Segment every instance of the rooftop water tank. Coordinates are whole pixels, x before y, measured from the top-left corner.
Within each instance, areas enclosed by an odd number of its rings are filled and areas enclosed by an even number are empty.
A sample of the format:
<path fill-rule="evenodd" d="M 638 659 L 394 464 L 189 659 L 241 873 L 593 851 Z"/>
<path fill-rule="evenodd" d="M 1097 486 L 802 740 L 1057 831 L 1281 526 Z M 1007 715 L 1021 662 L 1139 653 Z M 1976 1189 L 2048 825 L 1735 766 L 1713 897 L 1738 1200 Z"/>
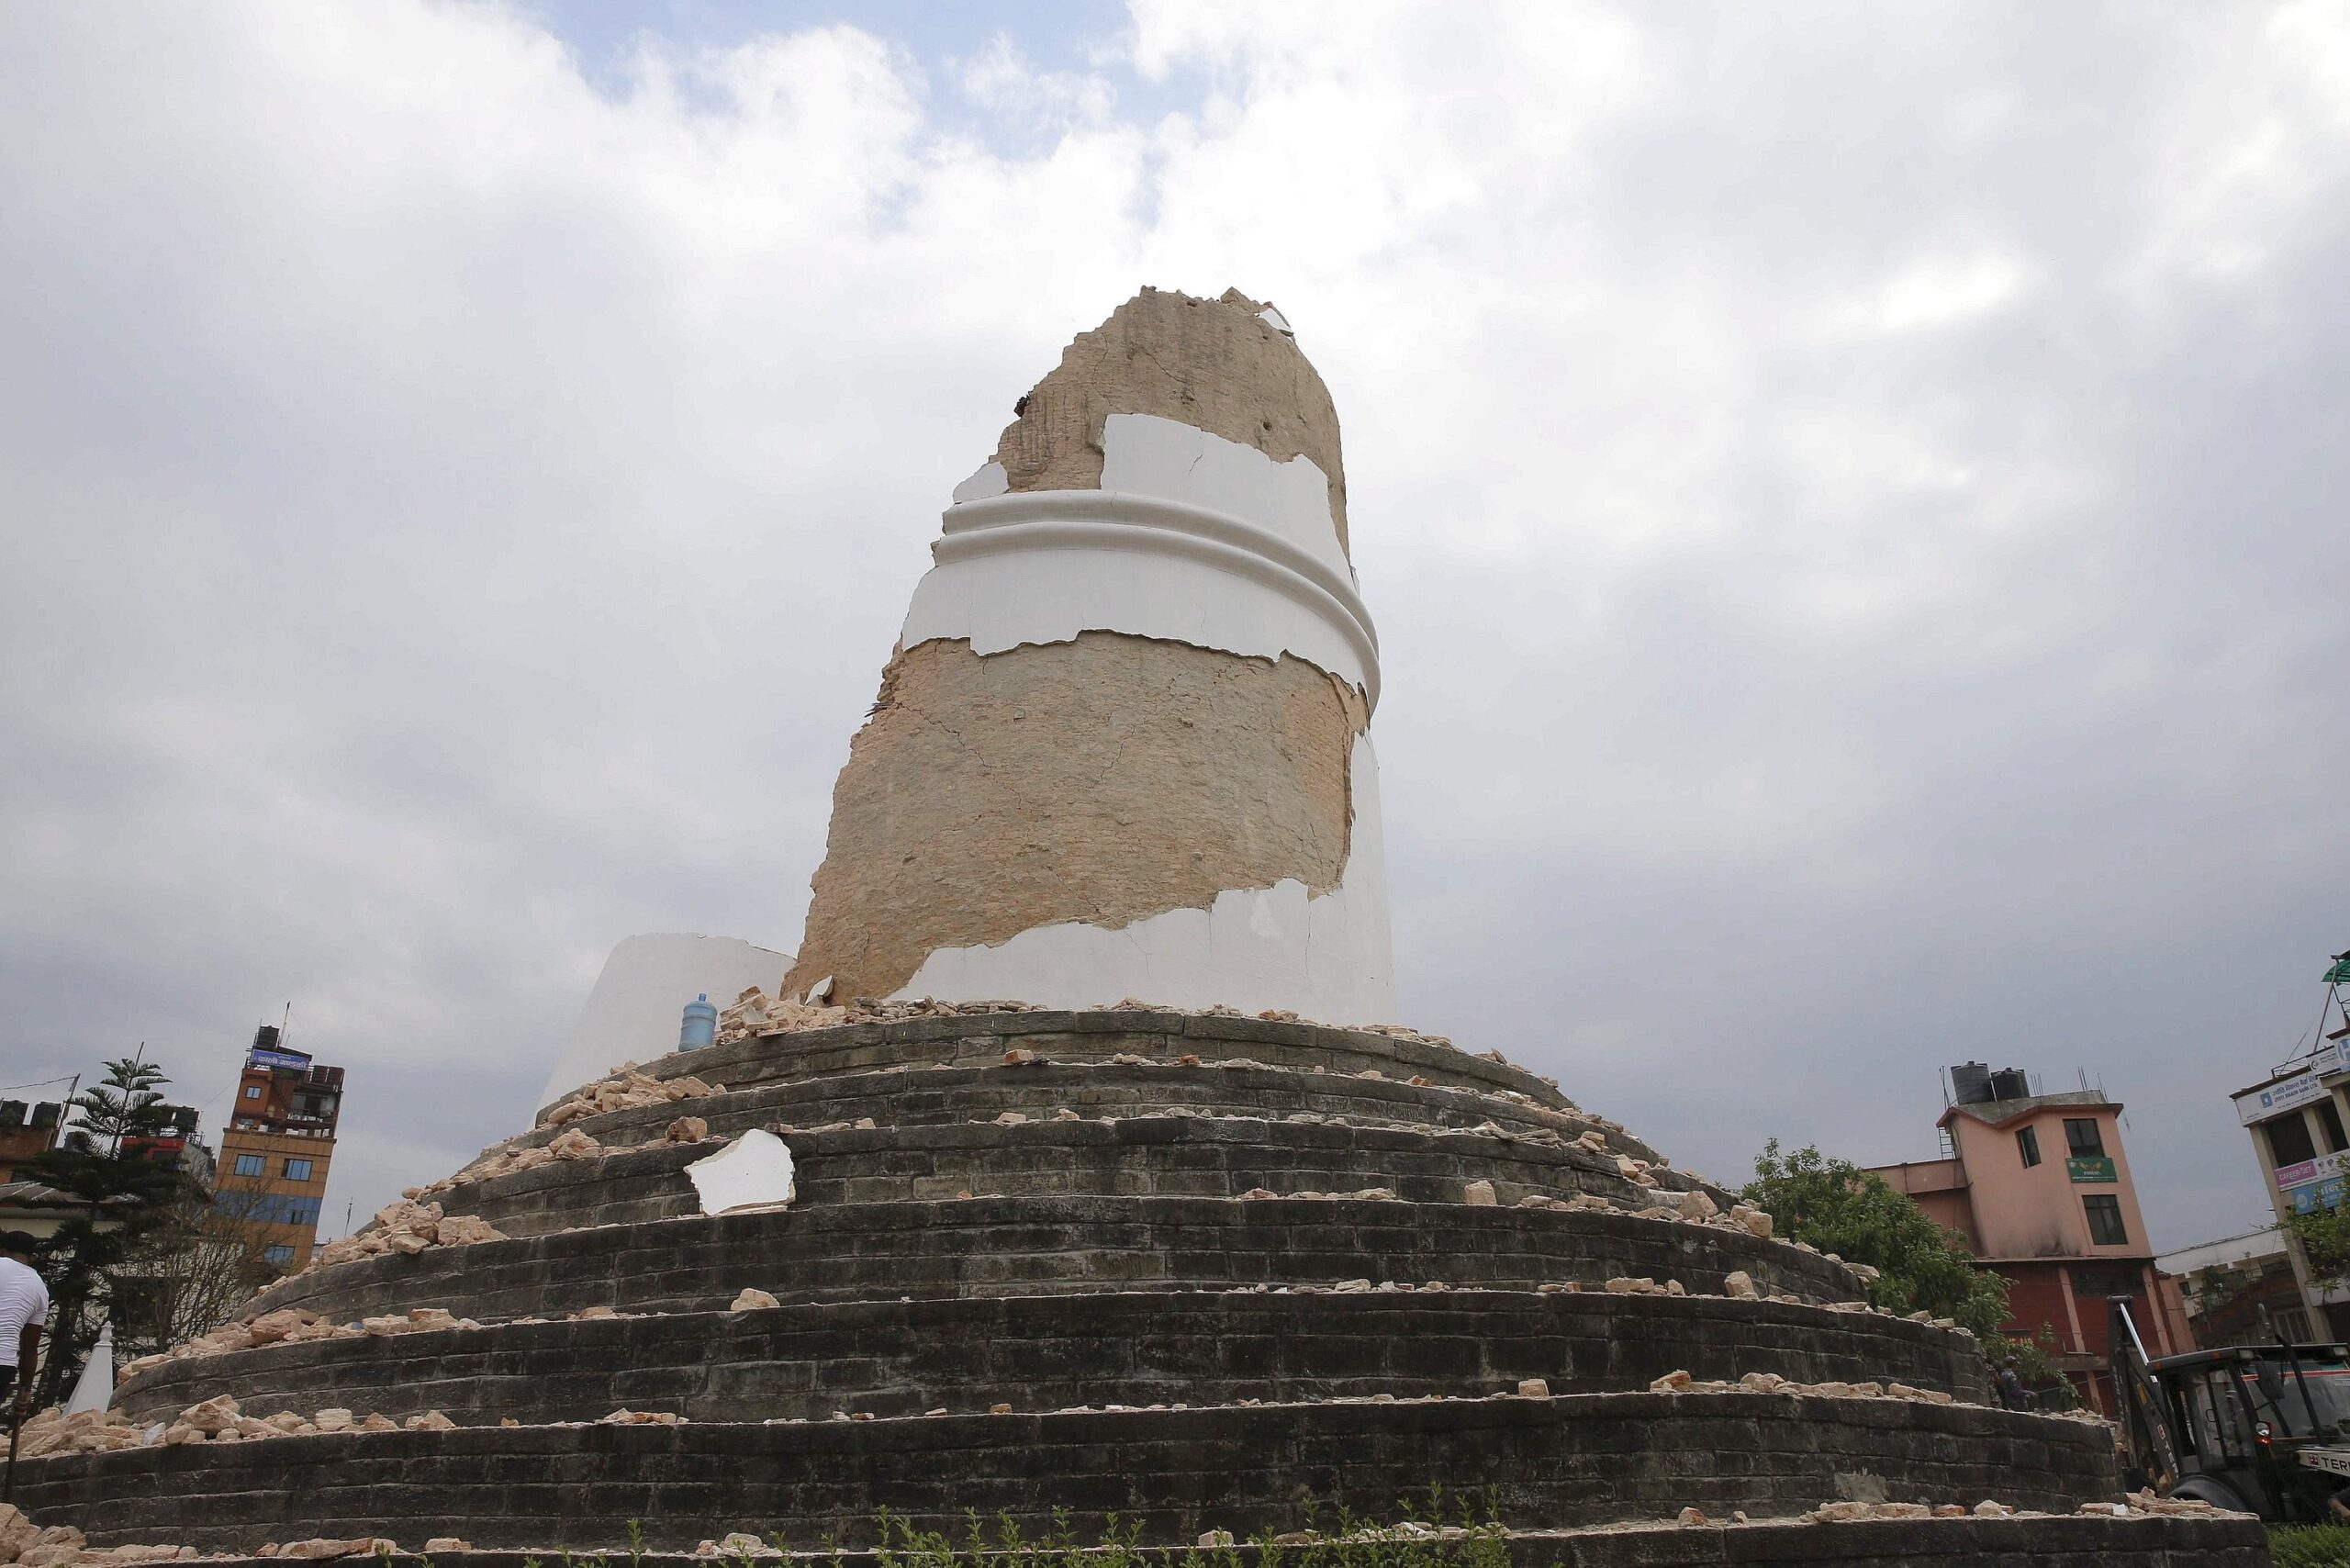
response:
<path fill-rule="evenodd" d="M 704 992 L 684 1008 L 678 1044 L 679 1050 L 691 1050 L 709 1047 L 714 1044 L 718 1011 Z"/>
<path fill-rule="evenodd" d="M 1991 1100 L 1993 1096 L 1990 1084 L 1991 1073 L 1986 1063 L 1969 1062 L 1954 1066 L 1950 1070 L 1954 1100 L 1957 1104 L 1973 1104 Z"/>

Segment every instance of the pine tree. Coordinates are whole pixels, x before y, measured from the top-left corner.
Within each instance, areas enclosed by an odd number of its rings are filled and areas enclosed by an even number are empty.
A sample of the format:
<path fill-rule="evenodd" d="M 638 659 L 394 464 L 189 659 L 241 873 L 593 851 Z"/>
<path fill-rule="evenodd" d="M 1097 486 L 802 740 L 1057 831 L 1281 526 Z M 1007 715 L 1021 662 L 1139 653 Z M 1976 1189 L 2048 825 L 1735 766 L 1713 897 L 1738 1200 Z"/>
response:
<path fill-rule="evenodd" d="M 193 1181 L 173 1163 L 151 1159 L 135 1145 L 126 1152 L 126 1141 L 162 1136 L 170 1125 L 161 1087 L 170 1081 L 158 1065 L 144 1060 L 141 1055 L 107 1062 L 101 1081 L 68 1102 L 81 1118 L 57 1146 L 25 1166 L 25 1176 L 79 1200 L 84 1212 L 62 1223 L 43 1246 L 42 1264 L 53 1304 L 53 1332 L 37 1402 L 56 1404 L 86 1358 L 113 1306 L 114 1272 L 186 1196 Z"/>

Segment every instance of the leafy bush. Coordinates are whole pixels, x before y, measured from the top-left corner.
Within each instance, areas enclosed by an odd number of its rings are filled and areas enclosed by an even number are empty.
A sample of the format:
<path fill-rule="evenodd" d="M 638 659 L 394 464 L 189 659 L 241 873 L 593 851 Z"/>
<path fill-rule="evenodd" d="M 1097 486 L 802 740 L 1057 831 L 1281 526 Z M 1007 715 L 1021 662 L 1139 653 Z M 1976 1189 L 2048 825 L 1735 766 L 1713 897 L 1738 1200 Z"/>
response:
<path fill-rule="evenodd" d="M 2326 1525 L 2319 1526 L 2272 1529 L 2268 1533 L 2268 1542 L 2274 1568 L 2350 1568 L 2350 1526 Z"/>
<path fill-rule="evenodd" d="M 1919 1310 L 1952 1318 L 1996 1347 L 2008 1314 L 2008 1283 L 2001 1275 L 1977 1267 L 1961 1236 L 1936 1225 L 1911 1198 L 1846 1160 L 1826 1157 L 1811 1145 L 1784 1155 L 1774 1138 L 1756 1159 L 1756 1179 L 1743 1189 L 1742 1198 L 1774 1215 L 1782 1235 L 1881 1271 L 1867 1293 L 1872 1304 L 1905 1316 Z"/>

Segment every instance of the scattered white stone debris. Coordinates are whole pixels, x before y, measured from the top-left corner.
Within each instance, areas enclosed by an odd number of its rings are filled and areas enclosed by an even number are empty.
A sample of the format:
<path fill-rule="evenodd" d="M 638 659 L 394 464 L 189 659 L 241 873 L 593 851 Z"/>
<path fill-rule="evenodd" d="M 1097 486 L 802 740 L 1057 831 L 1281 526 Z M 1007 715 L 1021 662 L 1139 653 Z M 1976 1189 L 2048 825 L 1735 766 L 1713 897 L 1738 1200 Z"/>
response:
<path fill-rule="evenodd" d="M 623 1407 L 599 1418 L 597 1424 L 629 1425 L 655 1425 L 672 1426 L 679 1424 L 682 1419 L 677 1413 L 662 1411 L 635 1411 Z"/>
<path fill-rule="evenodd" d="M 1212 1529 L 1203 1532 L 1197 1539 L 1198 1547 L 1203 1549 L 1216 1549 L 1233 1547 L 1236 1543 L 1234 1534 L 1228 1529 Z"/>
<path fill-rule="evenodd" d="M 428 1554 L 474 1551 L 471 1543 L 460 1538 L 451 1537 L 436 1537 L 428 1539 L 422 1550 Z"/>

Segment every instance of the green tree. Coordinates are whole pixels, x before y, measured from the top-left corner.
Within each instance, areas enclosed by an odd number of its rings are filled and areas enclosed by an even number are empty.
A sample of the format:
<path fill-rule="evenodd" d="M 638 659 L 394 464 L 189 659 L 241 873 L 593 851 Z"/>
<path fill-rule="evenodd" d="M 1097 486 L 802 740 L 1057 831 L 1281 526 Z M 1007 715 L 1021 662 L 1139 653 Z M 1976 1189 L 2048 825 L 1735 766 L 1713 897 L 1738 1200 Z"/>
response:
<path fill-rule="evenodd" d="M 142 1055 L 108 1062 L 99 1083 L 68 1102 L 81 1118 L 58 1145 L 24 1167 L 26 1176 L 81 1201 L 84 1212 L 62 1224 L 42 1248 L 44 1270 L 53 1304 L 52 1336 L 37 1402 L 56 1404 L 83 1363 L 112 1309 L 116 1272 L 187 1196 L 194 1182 L 174 1164 L 152 1159 L 126 1141 L 162 1135 L 169 1125 L 162 1088 L 171 1081 Z"/>
<path fill-rule="evenodd" d="M 1873 1305 L 1905 1315 L 1921 1310 L 1954 1320 L 1996 1348 L 2008 1314 L 2006 1280 L 1975 1266 L 1972 1253 L 1956 1233 L 1939 1226 L 1908 1197 L 1848 1161 L 1825 1157 L 1812 1145 L 1784 1155 L 1774 1138 L 1756 1159 L 1756 1178 L 1743 1189 L 1743 1199 L 1773 1215 L 1781 1234 L 1880 1271 L 1867 1292 Z"/>
<path fill-rule="evenodd" d="M 2290 1215 L 2284 1220 L 2285 1228 L 2300 1244 L 2314 1281 L 2321 1284 L 2339 1284 L 2350 1276 L 2350 1205 Z"/>

